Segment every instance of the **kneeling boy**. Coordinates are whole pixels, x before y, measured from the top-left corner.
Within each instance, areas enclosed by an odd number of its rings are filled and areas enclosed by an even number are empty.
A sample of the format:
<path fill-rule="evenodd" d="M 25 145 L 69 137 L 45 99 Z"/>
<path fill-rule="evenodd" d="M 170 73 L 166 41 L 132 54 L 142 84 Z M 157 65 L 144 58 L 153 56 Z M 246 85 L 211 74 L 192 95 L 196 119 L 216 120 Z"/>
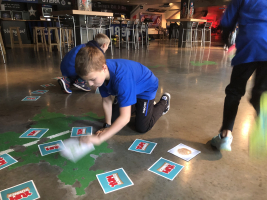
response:
<path fill-rule="evenodd" d="M 164 93 L 159 102 L 154 105 L 154 101 L 158 87 L 158 78 L 146 67 L 138 62 L 122 59 L 109 59 L 105 60 L 103 53 L 96 47 L 84 47 L 77 54 L 75 62 L 75 68 L 78 75 L 88 82 L 90 86 L 99 87 L 99 90 L 102 97 L 103 106 L 105 117 L 105 123 L 102 129 L 97 132 L 96 135 L 84 137 L 81 137 L 81 141 L 87 143 L 91 143 L 98 145 L 105 141 L 114 135 L 119 131 L 130 121 L 132 108 L 134 104 L 136 114 L 135 125 L 137 132 L 144 133 L 149 131 L 160 117 L 168 112 L 170 108 L 170 94 Z M 111 95 L 116 96 L 113 106 Z"/>

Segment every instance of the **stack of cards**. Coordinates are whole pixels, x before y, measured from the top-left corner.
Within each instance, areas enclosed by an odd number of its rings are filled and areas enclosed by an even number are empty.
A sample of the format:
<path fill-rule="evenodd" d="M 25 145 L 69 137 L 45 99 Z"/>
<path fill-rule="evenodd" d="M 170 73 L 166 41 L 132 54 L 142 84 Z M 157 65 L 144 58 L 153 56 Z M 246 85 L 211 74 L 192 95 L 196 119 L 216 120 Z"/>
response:
<path fill-rule="evenodd" d="M 81 143 L 78 141 L 80 140 L 75 138 L 71 138 L 64 141 L 64 143 L 65 147 L 61 153 L 61 157 L 62 156 L 73 162 L 76 162 L 89 153 L 95 150 L 94 146 L 93 144 L 89 144 Z"/>
<path fill-rule="evenodd" d="M 168 152 L 173 154 L 177 156 L 178 157 L 182 158 L 184 160 L 188 161 L 190 160 L 201 152 L 192 148 L 181 143 L 181 144 L 178 145 L 168 151 Z"/>

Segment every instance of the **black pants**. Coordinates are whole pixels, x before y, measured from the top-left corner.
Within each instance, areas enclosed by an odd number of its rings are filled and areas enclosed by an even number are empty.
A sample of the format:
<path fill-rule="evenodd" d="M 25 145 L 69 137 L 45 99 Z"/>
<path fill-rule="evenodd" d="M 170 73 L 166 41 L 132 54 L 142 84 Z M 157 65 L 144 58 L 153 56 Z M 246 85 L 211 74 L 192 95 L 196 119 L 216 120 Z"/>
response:
<path fill-rule="evenodd" d="M 257 62 L 247 63 L 239 65 L 233 67 L 230 84 L 225 88 L 226 95 L 224 105 L 223 122 L 221 130 L 233 130 L 234 123 L 236 116 L 240 100 L 242 96 L 244 96 L 246 89 L 246 85 L 249 78 L 250 78 L 254 71 L 256 71 L 255 77 L 254 88 L 253 86 L 250 102 L 253 105 L 258 115 L 260 111 L 260 98 L 263 92 L 267 91 L 267 61 L 265 62 Z"/>
<path fill-rule="evenodd" d="M 163 112 L 166 108 L 167 104 L 166 105 L 166 101 L 161 99 L 155 106 L 154 103 L 154 99 L 152 100 L 137 99 L 137 103 L 131 107 L 132 111 L 132 115 L 135 111 L 136 116 L 135 121 L 135 127 L 137 131 L 141 133 L 145 133 L 151 129 L 159 118 L 161 117 Z M 120 113 L 119 109 L 119 105 L 116 101 L 116 98 L 112 106 L 112 123 L 119 117 Z"/>

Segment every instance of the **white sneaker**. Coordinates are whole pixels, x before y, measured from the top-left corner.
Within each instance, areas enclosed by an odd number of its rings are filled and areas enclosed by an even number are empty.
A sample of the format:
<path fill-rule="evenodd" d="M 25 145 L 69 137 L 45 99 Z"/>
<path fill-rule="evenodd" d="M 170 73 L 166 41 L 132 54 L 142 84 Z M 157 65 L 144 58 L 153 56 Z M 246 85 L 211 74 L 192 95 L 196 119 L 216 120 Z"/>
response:
<path fill-rule="evenodd" d="M 228 137 L 221 138 L 221 135 L 220 134 L 212 138 L 211 143 L 211 145 L 215 147 L 219 150 L 222 150 L 231 151 L 231 145 L 233 138 L 233 137 L 234 136 Z"/>

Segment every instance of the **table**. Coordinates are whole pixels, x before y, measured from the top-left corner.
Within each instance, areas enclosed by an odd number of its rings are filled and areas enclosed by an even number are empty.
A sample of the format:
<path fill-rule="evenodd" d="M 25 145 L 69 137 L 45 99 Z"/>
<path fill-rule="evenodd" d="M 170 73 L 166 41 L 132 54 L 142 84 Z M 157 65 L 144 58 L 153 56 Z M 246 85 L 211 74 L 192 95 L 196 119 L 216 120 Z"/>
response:
<path fill-rule="evenodd" d="M 182 47 L 182 43 L 183 39 L 182 37 L 183 27 L 186 28 L 188 27 L 186 26 L 188 26 L 190 22 L 207 22 L 207 20 L 205 19 L 201 19 L 187 18 L 189 19 L 185 18 L 181 18 L 183 19 L 167 19 L 166 22 L 166 28 L 167 26 L 167 22 L 181 22 L 181 23 L 183 26 L 184 27 L 180 26 L 179 31 L 179 36 L 178 47 Z"/>
<path fill-rule="evenodd" d="M 113 13 L 107 12 L 88 11 L 76 10 L 63 10 L 61 11 L 52 11 L 52 13 L 51 14 L 55 16 L 75 15 L 80 16 L 84 16 L 84 20 L 80 18 L 79 19 L 79 25 L 80 38 L 77 37 L 78 34 L 79 36 L 79 33 L 76 35 L 76 40 L 78 40 L 78 44 L 82 44 L 82 25 L 84 25 L 86 17 L 87 16 L 92 16 L 109 17 L 113 17 Z"/>
<path fill-rule="evenodd" d="M 113 17 L 113 13 L 107 12 L 103 12 L 89 11 L 73 10 L 64 10 L 60 11 L 52 11 L 52 15 L 60 16 L 65 15 L 83 15 L 87 16 L 85 15 L 92 16 L 98 16 Z"/>

